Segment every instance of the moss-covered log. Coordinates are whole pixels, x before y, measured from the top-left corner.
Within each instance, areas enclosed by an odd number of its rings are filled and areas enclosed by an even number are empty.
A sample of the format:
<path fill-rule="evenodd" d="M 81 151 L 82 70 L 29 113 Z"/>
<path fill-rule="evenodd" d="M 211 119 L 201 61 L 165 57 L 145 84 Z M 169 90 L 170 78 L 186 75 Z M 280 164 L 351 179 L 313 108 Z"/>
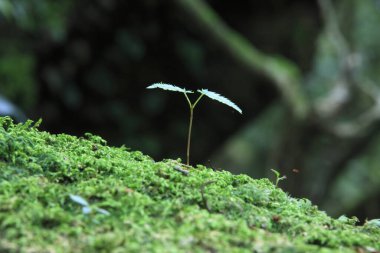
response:
<path fill-rule="evenodd" d="M 15 125 L 9 118 L 0 118 L 0 252 L 7 252 L 374 252 L 380 249 L 380 229 L 374 222 L 359 226 L 355 225 L 356 220 L 343 217 L 334 220 L 305 199 L 294 199 L 266 179 L 256 180 L 244 175 L 233 175 L 225 171 L 215 171 L 200 165 L 196 167 L 186 167 L 178 161 L 170 160 L 158 162 L 139 152 L 133 152 L 124 147 L 109 147 L 102 138 L 88 134 L 80 138 L 63 134 L 55 135 L 37 130 L 37 124 L 30 122 Z M 82 206 L 71 199 L 70 194 L 80 196 L 90 204 L 90 210 L 82 210 Z M 100 208 L 110 213 L 98 212 Z"/>

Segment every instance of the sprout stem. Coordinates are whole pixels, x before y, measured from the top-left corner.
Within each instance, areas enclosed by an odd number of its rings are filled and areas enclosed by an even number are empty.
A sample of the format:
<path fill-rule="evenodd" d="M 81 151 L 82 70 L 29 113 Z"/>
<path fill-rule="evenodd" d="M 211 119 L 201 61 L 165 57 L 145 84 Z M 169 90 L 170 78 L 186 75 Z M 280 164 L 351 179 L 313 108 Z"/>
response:
<path fill-rule="evenodd" d="M 190 153 L 191 137 L 192 128 L 193 118 L 193 111 L 194 107 L 192 105 L 190 108 L 190 114 L 189 127 L 188 132 L 187 149 L 187 163 L 185 164 L 189 165 L 190 157 Z"/>
<path fill-rule="evenodd" d="M 189 127 L 188 131 L 187 148 L 187 154 L 186 152 L 187 160 L 186 165 L 189 165 L 190 161 L 190 155 L 191 137 L 193 120 L 193 112 L 195 107 L 203 96 L 205 95 L 203 94 L 201 94 L 196 101 L 192 104 L 189 98 L 185 92 L 184 94 L 185 96 L 189 105 L 190 112 Z"/>

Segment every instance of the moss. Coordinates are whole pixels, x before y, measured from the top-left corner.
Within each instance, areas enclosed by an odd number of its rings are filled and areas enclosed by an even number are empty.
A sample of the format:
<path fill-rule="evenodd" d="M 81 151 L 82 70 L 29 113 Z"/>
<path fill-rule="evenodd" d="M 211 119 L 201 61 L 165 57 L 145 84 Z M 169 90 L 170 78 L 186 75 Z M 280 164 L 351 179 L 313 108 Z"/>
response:
<path fill-rule="evenodd" d="M 355 220 L 347 218 L 333 219 L 306 200 L 292 198 L 266 179 L 255 180 L 245 175 L 233 175 L 225 171 L 217 172 L 200 165 L 190 169 L 187 175 L 173 168 L 182 164 L 172 160 L 157 162 L 140 152 L 130 151 L 124 147 L 109 147 L 101 137 L 88 134 L 80 138 L 62 134 L 54 135 L 39 131 L 36 124 L 30 122 L 15 125 L 9 118 L 0 118 L 0 252 L 368 252 L 380 250 L 380 229 L 375 226 L 355 226 Z M 70 199 L 69 194 L 81 195 L 94 207 L 105 209 L 110 215 L 93 212 L 84 215 L 79 205 Z"/>

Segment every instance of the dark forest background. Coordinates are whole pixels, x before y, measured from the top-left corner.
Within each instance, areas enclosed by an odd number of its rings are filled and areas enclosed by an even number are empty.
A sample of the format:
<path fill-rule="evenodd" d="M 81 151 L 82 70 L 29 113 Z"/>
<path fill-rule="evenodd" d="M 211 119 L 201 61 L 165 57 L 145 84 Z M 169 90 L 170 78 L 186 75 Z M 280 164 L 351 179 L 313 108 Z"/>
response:
<path fill-rule="evenodd" d="M 81 0 L 2 0 L 0 4 L 0 108 L 2 115 L 11 115 L 18 121 L 43 118 L 42 128 L 52 133 L 66 133 L 82 136 L 86 131 L 100 135 L 111 145 L 124 145 L 134 150 L 140 150 L 158 160 L 166 158 L 185 158 L 188 117 L 188 105 L 181 94 L 145 89 L 150 84 L 161 81 L 194 90 L 204 88 L 223 94 L 243 108 L 243 116 L 211 100 L 203 99 L 196 109 L 192 141 L 192 164 L 200 163 L 235 173 L 246 173 L 256 178 L 273 177 L 272 167 L 288 177 L 279 185 L 293 196 L 309 198 L 332 216 L 355 215 L 362 220 L 380 217 L 380 0 L 325 0 L 313 1 L 293 0 L 243 1 L 189 0 Z M 16 107 L 6 106 L 9 101 Z"/>

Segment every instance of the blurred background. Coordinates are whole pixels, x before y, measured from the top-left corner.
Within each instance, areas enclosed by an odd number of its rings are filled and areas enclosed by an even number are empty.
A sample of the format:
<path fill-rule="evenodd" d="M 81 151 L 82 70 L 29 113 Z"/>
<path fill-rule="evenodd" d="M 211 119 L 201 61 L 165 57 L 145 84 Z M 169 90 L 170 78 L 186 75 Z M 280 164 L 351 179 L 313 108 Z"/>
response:
<path fill-rule="evenodd" d="M 28 118 L 43 119 L 42 129 L 55 133 L 66 133 L 82 136 L 86 131 L 99 135 L 115 146 L 125 145 L 133 150 L 140 150 L 156 160 L 181 157 L 185 161 L 189 106 L 181 93 L 144 89 L 150 84 L 161 81 L 194 90 L 204 87 L 226 96 L 243 109 L 243 116 L 230 108 L 209 99 L 203 99 L 195 110 L 192 141 L 191 164 L 200 163 L 237 174 L 246 173 L 255 178 L 274 177 L 270 169 L 275 169 L 288 178 L 279 185 L 292 196 L 308 198 L 333 217 L 356 215 L 361 221 L 380 217 L 380 0 L 329 0 L 309 1 L 297 0 L 237 1 L 195 0 L 81 0 L 0 0 L 0 115 L 9 115 L 21 122 Z"/>

